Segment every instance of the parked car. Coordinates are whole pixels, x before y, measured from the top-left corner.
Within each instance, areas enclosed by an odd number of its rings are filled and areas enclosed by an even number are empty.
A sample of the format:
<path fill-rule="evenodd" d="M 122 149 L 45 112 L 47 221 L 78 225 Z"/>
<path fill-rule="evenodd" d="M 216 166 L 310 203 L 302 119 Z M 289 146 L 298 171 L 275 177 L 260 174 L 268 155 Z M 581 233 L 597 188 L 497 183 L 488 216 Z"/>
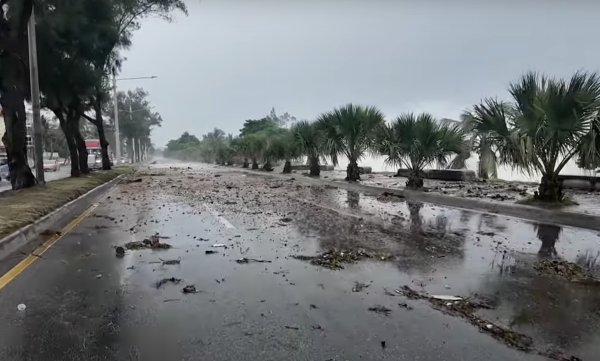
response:
<path fill-rule="evenodd" d="M 51 160 L 44 160 L 43 165 L 44 171 L 53 171 L 55 172 L 60 170 L 61 164 L 57 159 L 53 159 Z"/>
<path fill-rule="evenodd" d="M 9 180 L 9 175 L 8 160 L 5 158 L 0 158 L 0 182 L 2 179 Z"/>

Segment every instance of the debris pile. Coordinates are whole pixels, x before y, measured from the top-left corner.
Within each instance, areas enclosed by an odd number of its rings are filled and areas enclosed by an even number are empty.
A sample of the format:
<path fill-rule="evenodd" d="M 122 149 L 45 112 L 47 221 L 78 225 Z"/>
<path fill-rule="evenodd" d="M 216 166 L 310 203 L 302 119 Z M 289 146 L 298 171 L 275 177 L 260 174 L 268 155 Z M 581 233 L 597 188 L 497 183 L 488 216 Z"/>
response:
<path fill-rule="evenodd" d="M 156 235 L 152 235 L 148 240 L 148 238 L 141 241 L 134 241 L 126 243 L 124 247 L 129 250 L 148 249 L 169 249 L 173 247 L 167 243 L 160 242 L 160 237 L 157 233 Z"/>
<path fill-rule="evenodd" d="M 454 296 L 438 295 L 433 296 L 417 292 L 406 286 L 404 286 L 396 292 L 412 299 L 421 299 L 429 301 L 435 309 L 447 314 L 454 316 L 462 317 L 478 328 L 482 332 L 486 333 L 512 347 L 522 351 L 531 351 L 533 344 L 532 338 L 528 336 L 494 324 L 476 314 L 476 311 L 483 308 L 490 309 L 495 307 L 494 301 L 477 296 L 473 299 Z"/>
<path fill-rule="evenodd" d="M 585 282 L 600 283 L 600 281 L 595 279 L 592 274 L 580 266 L 574 263 L 562 260 L 549 259 L 538 260 L 534 265 L 534 269 L 540 274 L 554 276 L 569 281 L 587 283 Z"/>
<path fill-rule="evenodd" d="M 184 287 L 182 291 L 183 291 L 184 294 L 191 294 L 196 293 L 198 292 L 195 286 L 193 285 L 188 285 Z"/>
<path fill-rule="evenodd" d="M 180 284 L 179 283 L 183 280 L 181 279 L 173 277 L 169 278 L 164 278 L 156 282 L 155 287 L 158 289 L 162 287 L 164 285 L 168 283 Z"/>
<path fill-rule="evenodd" d="M 369 308 L 367 309 L 372 312 L 373 312 L 387 316 L 393 311 L 385 306 L 377 305 Z"/>
<path fill-rule="evenodd" d="M 343 263 L 354 263 L 364 259 L 372 259 L 387 260 L 390 256 L 381 254 L 381 255 L 370 253 L 362 249 L 346 251 L 341 250 L 333 249 L 315 256 L 294 255 L 293 258 L 304 261 L 308 261 L 312 264 L 335 270 L 344 269 Z"/>

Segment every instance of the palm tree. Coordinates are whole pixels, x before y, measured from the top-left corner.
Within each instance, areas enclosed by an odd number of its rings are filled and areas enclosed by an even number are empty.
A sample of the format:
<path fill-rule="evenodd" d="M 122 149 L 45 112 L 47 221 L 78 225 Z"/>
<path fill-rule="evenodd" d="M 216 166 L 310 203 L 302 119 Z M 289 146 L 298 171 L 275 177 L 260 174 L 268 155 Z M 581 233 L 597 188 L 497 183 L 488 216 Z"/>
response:
<path fill-rule="evenodd" d="M 291 164 L 292 160 L 300 159 L 302 155 L 297 141 L 293 133 L 285 128 L 273 140 L 268 152 L 273 159 L 282 160 L 286 163 L 284 163 L 283 173 L 291 173 Z"/>
<path fill-rule="evenodd" d="M 463 131 L 457 125 L 441 124 L 430 114 L 424 113 L 417 115 L 413 113 L 404 113 L 398 117 L 389 125 L 383 125 L 379 127 L 376 136 L 377 149 L 380 154 L 387 156 L 386 163 L 397 166 L 406 166 L 410 171 L 406 187 L 418 189 L 423 187 L 422 169 L 435 162 L 443 166 L 447 164 L 448 157 L 453 154 L 457 154 L 463 149 L 465 144 Z"/>
<path fill-rule="evenodd" d="M 317 177 L 320 175 L 320 166 L 319 161 L 323 154 L 324 154 L 323 137 L 316 123 L 312 123 L 308 121 L 304 120 L 296 123 L 291 130 L 295 137 L 301 153 L 308 157 L 309 165 L 309 175 Z"/>
<path fill-rule="evenodd" d="M 334 165 L 338 165 L 338 156 L 346 156 L 349 161 L 347 172 L 346 180 L 355 181 L 360 179 L 358 161 L 365 156 L 368 151 L 373 147 L 373 137 L 375 129 L 385 123 L 384 114 L 375 107 L 365 107 L 348 103 L 345 107 L 337 108 L 330 112 L 322 114 L 317 120 L 318 126 L 324 133 L 324 145 L 326 153 L 330 156 Z"/>
<path fill-rule="evenodd" d="M 510 107 L 508 103 L 502 102 L 492 98 L 486 98 L 480 104 L 474 105 L 472 109 L 465 110 L 461 116 L 461 124 L 467 136 L 467 140 L 465 149 L 455 157 L 448 168 L 457 169 L 465 168 L 465 163 L 473 151 L 479 155 L 478 170 L 478 176 L 483 179 L 497 178 L 497 166 L 505 164 L 512 164 L 514 157 L 510 157 L 518 152 L 518 148 L 511 140 L 511 125 L 507 115 L 510 111 Z"/>
<path fill-rule="evenodd" d="M 577 156 L 586 163 L 592 163 L 600 158 L 596 145 L 600 120 L 597 115 L 600 110 L 600 79 L 596 73 L 577 72 L 568 80 L 552 78 L 533 72 L 529 72 L 521 77 L 519 81 L 509 86 L 509 92 L 513 99 L 509 112 L 494 114 L 494 121 L 503 122 L 514 125 L 514 130 L 510 136 L 520 154 L 510 154 L 512 166 L 528 174 L 539 172 L 542 176 L 536 198 L 553 202 L 562 201 L 564 196 L 557 176 L 570 160 Z"/>

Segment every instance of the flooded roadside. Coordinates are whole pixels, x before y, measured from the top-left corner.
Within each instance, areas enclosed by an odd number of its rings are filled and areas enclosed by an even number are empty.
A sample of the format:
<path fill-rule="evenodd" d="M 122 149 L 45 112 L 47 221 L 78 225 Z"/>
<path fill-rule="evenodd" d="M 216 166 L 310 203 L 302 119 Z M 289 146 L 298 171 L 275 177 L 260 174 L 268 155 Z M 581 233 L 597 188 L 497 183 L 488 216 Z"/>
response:
<path fill-rule="evenodd" d="M 600 288 L 594 285 L 575 283 L 547 272 L 539 272 L 535 267 L 541 260 L 560 259 L 577 264 L 597 277 L 598 273 L 597 261 L 600 237 L 593 232 L 573 228 L 534 224 L 526 221 L 416 203 L 407 203 L 402 200 L 387 197 L 379 198 L 329 187 L 303 186 L 292 181 L 268 180 L 219 170 L 213 174 L 193 174 L 171 182 L 172 190 L 189 203 L 208 204 L 221 214 L 244 223 L 248 232 L 266 232 L 272 236 L 275 251 L 266 247 L 259 248 L 266 258 L 297 255 L 312 256 L 335 250 L 342 252 L 364 252 L 370 256 L 350 259 L 342 272 L 365 272 L 385 289 L 368 288 L 369 292 L 388 297 L 406 285 L 419 294 L 456 296 L 466 299 L 480 297 L 493 301 L 494 308 L 477 308 L 472 314 L 493 325 L 531 338 L 535 350 L 560 360 L 573 356 L 590 360 L 598 350 L 595 342 L 599 335 Z"/>

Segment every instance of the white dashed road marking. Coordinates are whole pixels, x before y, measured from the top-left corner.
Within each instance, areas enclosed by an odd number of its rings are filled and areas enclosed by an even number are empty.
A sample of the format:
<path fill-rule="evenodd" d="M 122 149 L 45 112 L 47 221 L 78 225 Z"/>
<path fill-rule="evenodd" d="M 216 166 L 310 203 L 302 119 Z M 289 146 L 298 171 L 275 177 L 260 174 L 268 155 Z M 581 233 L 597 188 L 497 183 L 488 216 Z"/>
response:
<path fill-rule="evenodd" d="M 204 206 L 208 209 L 206 210 L 210 211 L 226 228 L 231 229 L 235 228 L 228 220 L 221 216 L 218 212 L 207 205 Z"/>

